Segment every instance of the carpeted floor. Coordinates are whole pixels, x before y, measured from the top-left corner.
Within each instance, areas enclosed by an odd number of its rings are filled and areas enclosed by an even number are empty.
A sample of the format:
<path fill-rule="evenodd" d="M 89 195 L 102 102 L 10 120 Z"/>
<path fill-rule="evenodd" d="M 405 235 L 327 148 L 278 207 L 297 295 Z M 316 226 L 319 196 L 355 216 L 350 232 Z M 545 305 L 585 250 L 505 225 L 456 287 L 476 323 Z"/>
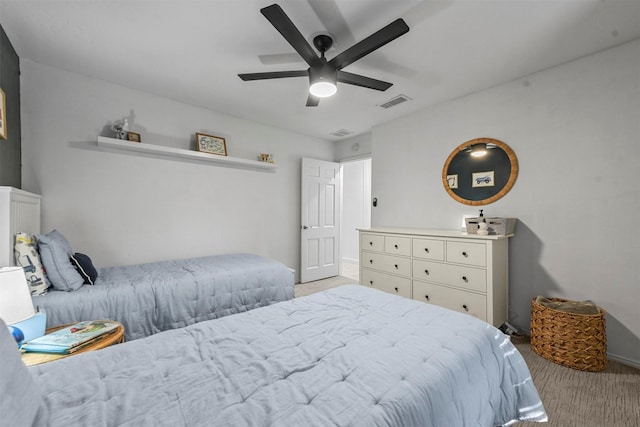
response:
<path fill-rule="evenodd" d="M 549 417 L 549 422 L 545 424 L 524 422 L 516 425 L 521 426 L 574 427 L 640 427 L 640 370 L 611 361 L 603 372 L 584 372 L 558 365 L 539 356 L 532 350 L 528 339 L 514 339 L 514 343 L 526 361 Z M 345 284 L 358 283 L 355 280 L 339 276 L 327 279 L 296 285 L 296 298 Z"/>

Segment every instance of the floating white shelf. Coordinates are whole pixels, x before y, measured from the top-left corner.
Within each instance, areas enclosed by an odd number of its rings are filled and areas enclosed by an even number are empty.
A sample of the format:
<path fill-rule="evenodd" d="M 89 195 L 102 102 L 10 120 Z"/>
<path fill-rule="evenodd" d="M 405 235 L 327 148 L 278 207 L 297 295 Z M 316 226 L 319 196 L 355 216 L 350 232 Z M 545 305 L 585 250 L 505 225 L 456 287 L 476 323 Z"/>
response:
<path fill-rule="evenodd" d="M 238 168 L 251 169 L 274 172 L 277 168 L 276 164 L 218 155 L 189 150 L 143 143 L 132 142 L 111 138 L 98 136 L 97 141 L 98 145 L 116 149 L 153 154 L 169 157 L 184 159 Z"/>

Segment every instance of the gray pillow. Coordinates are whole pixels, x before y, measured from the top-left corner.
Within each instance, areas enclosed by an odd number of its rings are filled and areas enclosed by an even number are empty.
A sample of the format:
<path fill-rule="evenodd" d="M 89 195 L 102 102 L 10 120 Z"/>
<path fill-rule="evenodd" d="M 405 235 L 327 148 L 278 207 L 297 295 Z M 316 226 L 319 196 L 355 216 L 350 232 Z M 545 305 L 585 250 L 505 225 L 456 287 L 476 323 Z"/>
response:
<path fill-rule="evenodd" d="M 70 258 L 73 254 L 72 248 L 64 236 L 55 229 L 45 235 L 39 235 L 37 236 L 41 260 L 48 278 L 51 284 L 55 289 L 63 291 L 73 291 L 79 289 L 84 282 L 84 278 L 78 273 L 70 261 Z"/>
<path fill-rule="evenodd" d="M 2 319 L 0 320 L 0 413 L 2 418 L 0 424 L 8 426 L 31 426 L 42 399 L 39 387 L 22 361 L 16 342 Z"/>

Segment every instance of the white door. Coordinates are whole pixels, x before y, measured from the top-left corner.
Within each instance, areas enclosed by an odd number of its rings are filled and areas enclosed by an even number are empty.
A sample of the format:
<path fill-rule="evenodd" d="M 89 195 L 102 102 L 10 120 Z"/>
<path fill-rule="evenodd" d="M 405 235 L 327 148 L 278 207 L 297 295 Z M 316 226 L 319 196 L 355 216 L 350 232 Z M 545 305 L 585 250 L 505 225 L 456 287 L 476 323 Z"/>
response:
<path fill-rule="evenodd" d="M 301 207 L 301 261 L 300 282 L 304 283 L 339 275 L 339 237 L 340 233 L 339 220 L 339 212 L 340 194 L 339 177 L 340 165 L 337 163 L 306 158 L 302 158 Z"/>

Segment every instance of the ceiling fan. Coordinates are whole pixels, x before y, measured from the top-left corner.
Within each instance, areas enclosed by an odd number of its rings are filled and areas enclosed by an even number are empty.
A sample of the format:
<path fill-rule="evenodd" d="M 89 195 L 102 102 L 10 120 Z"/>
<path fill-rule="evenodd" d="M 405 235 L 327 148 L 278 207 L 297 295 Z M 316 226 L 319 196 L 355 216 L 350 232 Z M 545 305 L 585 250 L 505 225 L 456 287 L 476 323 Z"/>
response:
<path fill-rule="evenodd" d="M 336 82 L 339 82 L 382 91 L 386 90 L 393 84 L 387 82 L 343 71 L 342 69 L 409 31 L 409 27 L 403 19 L 398 19 L 334 57 L 328 62 L 324 54 L 333 44 L 332 38 L 327 35 L 318 35 L 313 40 L 314 47 L 321 53 L 318 55 L 278 4 L 273 4 L 260 11 L 291 45 L 310 67 L 306 70 L 283 71 L 237 74 L 243 81 L 297 77 L 308 77 L 310 84 L 309 93 L 306 106 L 318 106 L 320 98 L 331 96 L 337 92 Z"/>

